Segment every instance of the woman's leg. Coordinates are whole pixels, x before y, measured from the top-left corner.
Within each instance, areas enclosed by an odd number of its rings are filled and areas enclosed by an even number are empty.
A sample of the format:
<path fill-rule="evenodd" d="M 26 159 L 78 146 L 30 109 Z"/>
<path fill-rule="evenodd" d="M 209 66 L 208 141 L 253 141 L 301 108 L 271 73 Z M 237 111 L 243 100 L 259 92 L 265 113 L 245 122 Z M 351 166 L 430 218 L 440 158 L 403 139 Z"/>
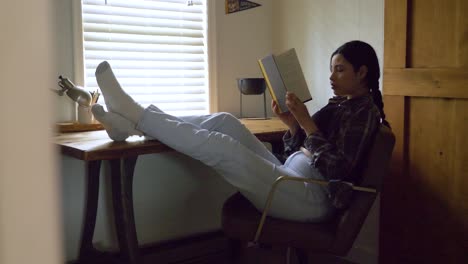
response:
<path fill-rule="evenodd" d="M 96 69 L 95 75 L 98 84 L 103 94 L 104 100 L 106 105 L 110 112 L 118 113 L 127 119 L 132 123 L 136 124 L 140 118 L 144 110 L 144 108 L 133 100 L 121 87 L 119 83 L 114 74 L 110 65 L 107 61 L 105 61 L 100 63 Z"/>
<path fill-rule="evenodd" d="M 269 191 L 276 178 L 282 175 L 301 177 L 305 176 L 285 166 L 281 166 L 257 154 L 232 137 L 220 132 L 207 130 L 167 114 L 153 106 L 144 109 L 122 90 L 114 76 L 108 63 L 101 63 L 96 71 L 96 76 L 107 105 L 116 117 L 111 120 L 118 122 L 122 119 L 132 123 L 137 123 L 137 129 L 178 151 L 199 160 L 214 169 L 230 183 L 241 191 L 259 210 L 263 209 Z M 324 191 L 316 187 L 313 192 L 307 185 L 295 182 L 280 185 L 274 199 L 271 215 L 292 220 L 307 221 L 315 221 L 320 220 L 328 214 L 329 210 L 327 206 L 328 202 Z"/>
<path fill-rule="evenodd" d="M 184 121 L 160 111 L 156 106 L 151 106 L 145 110 L 141 119 L 137 125 L 137 129 L 178 151 L 194 158 L 213 168 L 231 184 L 239 189 L 259 210 L 263 210 L 270 188 L 279 175 L 287 175 L 299 177 L 304 177 L 300 174 L 307 171 L 294 169 L 294 167 L 280 166 L 260 156 L 230 136 L 216 131 L 210 131 Z M 303 221 L 315 221 L 323 219 L 328 213 L 329 209 L 325 190 L 318 186 L 308 186 L 302 183 L 294 182 L 279 185 L 270 214 L 277 217 Z M 310 168 L 306 159 L 296 163 L 303 163 Z"/>
<path fill-rule="evenodd" d="M 117 141 L 124 141 L 130 136 L 136 135 L 143 136 L 143 133 L 135 129 L 135 124 L 126 119 L 119 115 L 111 112 L 106 112 L 101 104 L 94 104 L 91 109 L 94 116 L 104 127 L 108 135 L 112 140 Z"/>
<path fill-rule="evenodd" d="M 277 165 L 281 165 L 282 164 L 265 145 L 242 124 L 236 117 L 229 113 L 222 112 L 209 115 L 195 116 L 181 116 L 180 119 L 186 122 L 191 123 L 203 129 L 211 131 L 216 131 L 230 136 L 258 155 Z"/>
<path fill-rule="evenodd" d="M 286 175 L 300 177 L 313 177 L 319 179 L 323 179 L 318 172 L 310 174 L 310 167 L 307 161 L 301 153 L 296 153 L 281 166 L 261 157 L 230 136 L 214 131 L 210 131 L 166 114 L 154 107 L 151 107 L 153 111 L 147 110 L 150 114 L 142 119 L 139 126 L 148 126 L 149 130 L 143 130 L 149 135 L 159 139 L 164 143 L 181 152 L 200 160 L 217 171 L 228 182 L 239 189 L 259 210 L 263 210 L 268 194 L 273 183 L 280 175 Z M 293 220 L 304 221 L 318 221 L 323 219 L 329 214 L 330 208 L 325 189 L 321 186 L 304 184 L 296 182 L 287 183 L 280 185 L 277 191 L 269 214 L 276 217 Z M 115 121 L 118 127 L 127 122 L 128 127 L 133 127 L 132 123 L 119 114 L 108 112 L 108 118 L 99 121 L 104 122 L 106 127 L 115 127 Z"/>
<path fill-rule="evenodd" d="M 129 136 L 135 134 L 134 132 L 125 133 L 124 127 L 128 127 L 128 123 L 136 124 L 141 118 L 144 108 L 134 101 L 121 87 L 112 70 L 111 66 L 107 62 L 103 62 L 98 65 L 95 73 L 98 84 L 101 89 L 106 104 L 110 111 L 120 114 L 131 122 L 125 122 L 125 120 L 121 120 L 121 124 L 115 129 L 105 128 L 111 138 L 118 141 L 124 140 Z M 276 164 L 281 164 L 279 160 L 242 124 L 232 115 L 225 113 L 196 117 L 184 117 L 177 119 L 187 121 L 207 130 L 213 130 L 230 135 L 237 140 L 262 157 Z M 94 106 L 93 113 L 102 120 L 106 118 L 112 119 L 114 124 L 120 118 L 109 115 L 104 115 L 101 108 Z M 155 109 L 152 111 L 161 111 Z M 176 120 L 176 117 L 171 118 Z"/>

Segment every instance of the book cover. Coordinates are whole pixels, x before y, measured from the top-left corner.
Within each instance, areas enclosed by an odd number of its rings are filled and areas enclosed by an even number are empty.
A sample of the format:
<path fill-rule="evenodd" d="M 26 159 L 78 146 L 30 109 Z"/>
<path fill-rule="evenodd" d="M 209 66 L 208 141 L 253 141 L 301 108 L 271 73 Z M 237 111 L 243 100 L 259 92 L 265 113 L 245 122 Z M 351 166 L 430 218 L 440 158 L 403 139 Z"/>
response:
<path fill-rule="evenodd" d="M 294 92 L 299 98 L 303 102 L 311 100 L 311 95 L 295 50 L 294 47 L 280 54 L 276 55 L 271 54 L 263 58 L 258 60 L 260 67 L 268 88 L 273 100 L 275 100 L 281 112 L 288 112 L 285 102 L 285 96 L 287 91 Z"/>

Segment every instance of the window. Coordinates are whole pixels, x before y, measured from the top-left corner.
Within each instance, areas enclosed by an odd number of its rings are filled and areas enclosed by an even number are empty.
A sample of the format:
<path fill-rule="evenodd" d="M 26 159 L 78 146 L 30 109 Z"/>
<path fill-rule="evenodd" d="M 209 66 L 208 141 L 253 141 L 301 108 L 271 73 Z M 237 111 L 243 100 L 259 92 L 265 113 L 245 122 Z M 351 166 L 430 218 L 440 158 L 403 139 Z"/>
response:
<path fill-rule="evenodd" d="M 124 89 L 128 93 L 137 101 L 144 106 L 154 104 L 163 110 L 174 115 L 205 114 L 209 112 L 207 47 L 206 28 L 207 21 L 206 0 L 82 0 L 81 11 L 81 18 L 83 47 L 82 62 L 84 70 L 82 74 L 86 88 L 92 91 L 98 88 L 94 73 L 97 66 L 102 61 L 106 60 L 110 63 L 117 78 Z M 105 103 L 101 98 L 99 103 Z"/>

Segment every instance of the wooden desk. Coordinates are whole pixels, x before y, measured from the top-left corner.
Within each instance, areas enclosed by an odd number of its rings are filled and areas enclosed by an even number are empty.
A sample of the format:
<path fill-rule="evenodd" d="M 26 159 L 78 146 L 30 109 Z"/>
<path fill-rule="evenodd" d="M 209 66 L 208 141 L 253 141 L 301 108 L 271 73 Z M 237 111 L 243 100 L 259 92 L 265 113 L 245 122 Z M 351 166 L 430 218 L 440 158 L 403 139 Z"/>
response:
<path fill-rule="evenodd" d="M 156 140 L 145 140 L 141 137 L 132 137 L 123 142 L 113 142 L 107 135 L 105 131 L 93 131 L 91 132 L 61 133 L 55 137 L 55 142 L 60 148 L 62 154 L 70 156 L 86 162 L 87 189 L 84 222 L 78 259 L 79 263 L 90 263 L 103 258 L 105 254 L 97 251 L 92 244 L 96 220 L 99 191 L 99 177 L 101 161 L 106 160 L 110 161 L 111 175 L 111 183 L 113 202 L 114 218 L 120 251 L 120 259 L 127 263 L 143 263 L 138 248 L 138 243 L 134 219 L 132 187 L 133 181 L 133 174 L 138 155 L 173 151 L 172 149 Z M 251 120 L 245 119 L 241 122 L 262 141 L 270 142 L 273 146 L 277 146 L 286 130 L 284 124 L 277 119 L 259 120 Z"/>

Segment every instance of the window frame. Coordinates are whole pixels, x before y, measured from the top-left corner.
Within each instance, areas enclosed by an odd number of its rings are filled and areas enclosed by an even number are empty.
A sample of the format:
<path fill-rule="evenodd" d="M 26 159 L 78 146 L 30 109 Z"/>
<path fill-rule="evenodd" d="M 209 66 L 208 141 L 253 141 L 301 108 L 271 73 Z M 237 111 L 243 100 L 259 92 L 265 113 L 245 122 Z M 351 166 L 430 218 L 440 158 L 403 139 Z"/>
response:
<path fill-rule="evenodd" d="M 216 70 L 217 61 L 216 20 L 216 0 L 205 0 L 206 2 L 205 10 L 206 28 L 205 32 L 206 36 L 205 39 L 206 43 L 205 46 L 207 59 L 205 63 L 207 78 L 206 76 L 208 97 L 207 100 L 209 113 L 217 112 L 218 108 L 217 89 L 217 77 Z M 73 79 L 75 84 L 85 87 L 84 45 L 82 14 L 82 0 L 77 1 L 72 1 L 72 18 L 73 52 Z"/>

